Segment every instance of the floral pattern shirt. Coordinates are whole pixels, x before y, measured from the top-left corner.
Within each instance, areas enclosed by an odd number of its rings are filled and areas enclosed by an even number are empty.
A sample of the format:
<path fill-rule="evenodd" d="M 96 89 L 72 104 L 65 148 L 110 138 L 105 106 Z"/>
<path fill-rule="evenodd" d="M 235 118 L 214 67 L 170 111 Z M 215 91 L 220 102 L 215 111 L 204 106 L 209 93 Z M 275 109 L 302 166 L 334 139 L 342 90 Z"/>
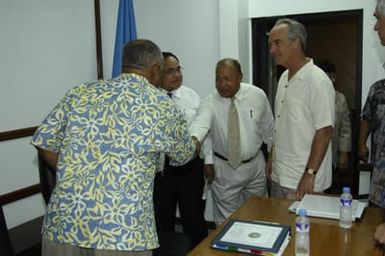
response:
<path fill-rule="evenodd" d="M 363 109 L 362 118 L 368 120 L 371 126 L 371 161 L 373 165 L 372 181 L 371 182 L 369 199 L 376 204 L 385 208 L 385 79 L 377 82 L 371 87 L 365 104 Z"/>
<path fill-rule="evenodd" d="M 143 77 L 135 74 L 123 74 L 115 79 L 90 82 L 73 88 L 49 114 L 33 136 L 32 144 L 36 146 L 59 154 L 57 170 L 57 182 L 47 207 L 43 229 L 43 237 L 55 242 L 71 244 L 81 247 L 105 250 L 122 250 L 133 251 L 150 250 L 159 246 L 155 226 L 152 197 L 155 169 L 161 153 L 167 153 L 175 163 L 182 164 L 190 160 L 196 148 L 187 130 L 183 115 L 169 97 L 161 92 Z"/>

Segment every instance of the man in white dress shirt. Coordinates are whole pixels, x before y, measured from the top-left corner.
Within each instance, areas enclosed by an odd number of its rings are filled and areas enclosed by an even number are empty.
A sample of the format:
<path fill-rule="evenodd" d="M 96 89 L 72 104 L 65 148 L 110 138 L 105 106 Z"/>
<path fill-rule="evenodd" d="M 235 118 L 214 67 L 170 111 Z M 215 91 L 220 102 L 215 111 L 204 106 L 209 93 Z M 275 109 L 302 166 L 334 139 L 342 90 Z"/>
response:
<path fill-rule="evenodd" d="M 213 158 L 213 164 L 205 164 L 205 172 L 211 185 L 214 207 L 214 219 L 217 224 L 221 223 L 245 201 L 253 195 L 266 196 L 265 159 L 261 150 L 262 143 L 267 144 L 269 150 L 272 142 L 273 128 L 273 117 L 270 105 L 264 91 L 253 85 L 242 83 L 242 74 L 241 67 L 238 61 L 234 59 L 222 59 L 216 65 L 216 90 L 203 101 L 196 117 L 190 127 L 191 134 L 195 135 L 202 141 L 208 133 L 212 140 Z M 229 108 L 233 101 L 235 105 L 239 120 L 240 140 L 240 165 L 233 167 L 229 164 L 228 136 L 228 116 Z"/>
<path fill-rule="evenodd" d="M 179 207 L 183 230 L 189 237 L 191 242 L 191 248 L 195 247 L 201 240 L 207 236 L 208 232 L 204 216 L 204 200 L 202 200 L 202 194 L 204 185 L 203 160 L 199 156 L 182 166 L 171 166 L 166 155 L 162 172 L 158 172 L 155 182 L 154 200 L 158 229 L 160 229 L 160 236 L 164 232 L 171 232 L 175 231 L 175 227 L 176 207 Z M 182 68 L 177 57 L 173 54 L 169 52 L 163 52 L 164 61 L 163 74 L 163 78 L 159 88 L 169 95 L 183 113 L 188 127 L 195 115 L 200 103 L 200 98 L 196 92 L 190 88 L 182 85 L 183 78 L 182 73 Z M 203 150 L 209 150 L 206 142 Z"/>
<path fill-rule="evenodd" d="M 334 117 L 334 103 L 335 95 L 332 82 L 322 70 L 313 64 L 313 60 L 305 56 L 306 37 L 306 30 L 302 24 L 292 19 L 281 19 L 276 22 L 269 35 L 270 52 L 276 64 L 288 68 L 280 77 L 275 100 L 275 121 L 273 145 L 267 167 L 267 175 L 272 178 L 271 195 L 275 197 L 286 197 L 300 199 L 307 193 L 324 191 L 331 185 L 332 177 L 332 154 L 330 141 L 333 133 Z"/>

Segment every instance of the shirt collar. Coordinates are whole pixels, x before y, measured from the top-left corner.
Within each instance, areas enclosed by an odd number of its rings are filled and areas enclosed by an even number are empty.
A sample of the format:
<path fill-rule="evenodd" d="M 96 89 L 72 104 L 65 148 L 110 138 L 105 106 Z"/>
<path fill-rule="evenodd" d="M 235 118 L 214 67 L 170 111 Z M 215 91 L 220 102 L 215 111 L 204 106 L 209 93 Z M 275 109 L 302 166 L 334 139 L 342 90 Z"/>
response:
<path fill-rule="evenodd" d="M 147 78 L 142 75 L 134 73 L 121 73 L 119 77 L 122 79 L 126 79 L 133 76 L 133 77 L 137 77 L 135 78 L 145 81 L 146 83 L 150 83 Z"/>
<path fill-rule="evenodd" d="M 159 86 L 160 91 L 161 91 L 166 94 L 168 93 L 172 93 L 172 97 L 175 98 L 179 98 L 180 96 L 180 91 L 179 89 L 183 86 L 178 87 L 176 90 L 170 91 L 168 91 L 160 87 Z"/>
<path fill-rule="evenodd" d="M 307 63 L 300 68 L 294 76 L 295 77 L 298 79 L 303 80 L 304 80 L 304 78 L 307 72 L 305 71 L 307 70 L 313 66 L 314 65 L 313 60 L 312 58 L 307 58 Z"/>
<path fill-rule="evenodd" d="M 244 90 L 242 90 L 243 84 L 244 83 L 240 83 L 240 86 L 237 92 L 232 98 L 234 98 L 234 100 L 238 100 L 242 99 Z"/>

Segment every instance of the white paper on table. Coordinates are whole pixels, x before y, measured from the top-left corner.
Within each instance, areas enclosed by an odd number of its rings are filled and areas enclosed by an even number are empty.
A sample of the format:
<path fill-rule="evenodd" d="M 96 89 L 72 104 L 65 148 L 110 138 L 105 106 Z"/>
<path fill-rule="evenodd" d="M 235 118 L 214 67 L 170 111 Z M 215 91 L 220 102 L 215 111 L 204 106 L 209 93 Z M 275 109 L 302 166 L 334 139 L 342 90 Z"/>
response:
<path fill-rule="evenodd" d="M 297 201 L 288 207 L 290 211 L 298 213 L 299 209 L 302 208 L 306 209 L 308 216 L 320 217 L 327 218 L 335 219 L 339 219 L 340 201 L 339 197 L 329 196 L 310 194 L 306 194 L 302 200 L 303 201 Z M 361 218 L 364 210 L 368 203 L 355 200 L 353 200 L 352 211 L 353 209 L 353 222 L 357 218 Z"/>
<path fill-rule="evenodd" d="M 296 213 L 299 205 L 300 203 L 300 201 L 296 201 L 294 202 L 290 205 L 288 209 L 289 209 L 290 212 Z"/>

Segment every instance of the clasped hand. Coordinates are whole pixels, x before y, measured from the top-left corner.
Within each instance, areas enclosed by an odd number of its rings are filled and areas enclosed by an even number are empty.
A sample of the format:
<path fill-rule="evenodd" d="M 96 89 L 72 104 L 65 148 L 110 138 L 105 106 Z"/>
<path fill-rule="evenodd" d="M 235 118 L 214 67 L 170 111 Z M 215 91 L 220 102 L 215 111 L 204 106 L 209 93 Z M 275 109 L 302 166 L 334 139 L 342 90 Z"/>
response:
<path fill-rule="evenodd" d="M 199 155 L 201 148 L 201 144 L 197 137 L 193 136 L 192 135 L 192 139 L 195 144 L 196 147 L 195 150 L 193 158 L 197 157 Z"/>

